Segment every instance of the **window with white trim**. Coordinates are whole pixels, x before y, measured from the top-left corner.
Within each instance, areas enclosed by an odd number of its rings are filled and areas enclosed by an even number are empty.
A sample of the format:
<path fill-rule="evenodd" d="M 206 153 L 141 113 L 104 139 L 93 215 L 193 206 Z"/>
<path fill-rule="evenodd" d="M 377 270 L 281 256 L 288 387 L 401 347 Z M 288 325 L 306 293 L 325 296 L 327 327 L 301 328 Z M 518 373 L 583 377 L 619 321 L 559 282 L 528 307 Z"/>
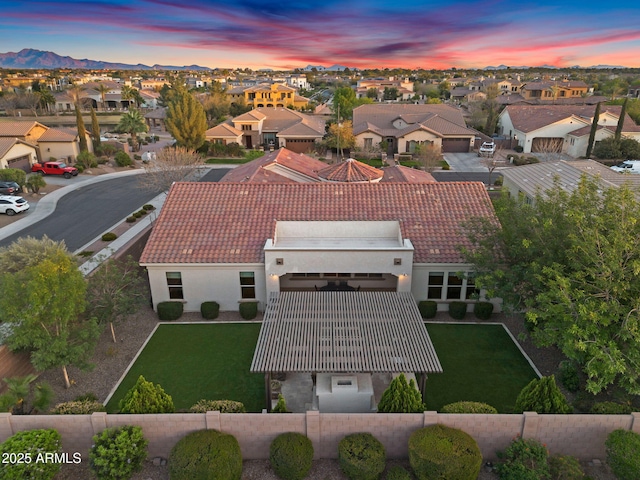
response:
<path fill-rule="evenodd" d="M 169 299 L 184 299 L 182 279 L 181 272 L 166 272 L 166 277 L 169 294 Z"/>
<path fill-rule="evenodd" d="M 256 297 L 255 292 L 255 272 L 240 272 L 239 275 L 240 275 L 241 297 L 243 299 L 253 299 Z"/>

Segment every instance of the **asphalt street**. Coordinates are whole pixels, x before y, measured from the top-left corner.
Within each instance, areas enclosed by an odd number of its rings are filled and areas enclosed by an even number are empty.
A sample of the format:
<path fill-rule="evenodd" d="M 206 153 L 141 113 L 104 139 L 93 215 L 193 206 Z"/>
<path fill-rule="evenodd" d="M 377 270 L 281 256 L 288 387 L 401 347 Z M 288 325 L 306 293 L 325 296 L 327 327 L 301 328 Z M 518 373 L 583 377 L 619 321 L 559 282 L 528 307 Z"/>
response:
<path fill-rule="evenodd" d="M 148 190 L 142 187 L 143 175 L 134 175 L 117 178 L 102 182 L 83 185 L 60 198 L 54 212 L 42 220 L 0 241 L 0 246 L 7 246 L 20 237 L 29 236 L 40 238 L 45 235 L 56 241 L 64 240 L 68 249 L 74 251 L 93 240 L 162 192 Z M 218 181 L 229 169 L 213 169 L 199 181 Z"/>

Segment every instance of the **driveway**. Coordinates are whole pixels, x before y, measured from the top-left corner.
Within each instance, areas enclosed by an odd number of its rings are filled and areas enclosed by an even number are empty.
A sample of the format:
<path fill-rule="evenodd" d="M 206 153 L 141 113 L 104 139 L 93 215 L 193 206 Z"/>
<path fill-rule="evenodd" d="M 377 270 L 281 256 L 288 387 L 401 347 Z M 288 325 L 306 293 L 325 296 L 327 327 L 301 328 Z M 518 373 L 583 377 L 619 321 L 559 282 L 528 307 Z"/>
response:
<path fill-rule="evenodd" d="M 463 172 L 488 172 L 487 167 L 482 162 L 482 158 L 477 156 L 476 152 L 470 153 L 447 152 L 442 154 L 450 166 L 452 171 Z"/>

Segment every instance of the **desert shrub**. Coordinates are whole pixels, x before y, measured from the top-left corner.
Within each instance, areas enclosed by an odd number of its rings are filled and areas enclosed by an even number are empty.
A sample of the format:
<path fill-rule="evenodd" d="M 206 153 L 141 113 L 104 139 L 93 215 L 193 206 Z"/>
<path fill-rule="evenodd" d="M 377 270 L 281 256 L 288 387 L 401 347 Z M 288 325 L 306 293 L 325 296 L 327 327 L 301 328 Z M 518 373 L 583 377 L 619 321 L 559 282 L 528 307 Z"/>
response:
<path fill-rule="evenodd" d="M 171 396 L 164 392 L 163 388 L 158 384 L 154 384 L 146 380 L 141 374 L 136 383 L 126 394 L 119 404 L 120 413 L 127 414 L 173 413 L 175 410 L 174 404 Z"/>
<path fill-rule="evenodd" d="M 147 211 L 151 211 L 155 209 L 155 207 L 153 205 L 149 204 L 144 204 L 142 208 Z"/>
<path fill-rule="evenodd" d="M 63 414 L 80 415 L 106 411 L 103 404 L 97 401 L 85 400 L 81 400 L 79 401 L 71 401 L 57 404 L 51 411 L 52 414 Z"/>
<path fill-rule="evenodd" d="M 494 181 L 494 186 L 502 186 L 503 184 L 503 178 L 504 177 L 500 176 Z"/>
<path fill-rule="evenodd" d="M 98 401 L 98 397 L 93 392 L 89 392 L 75 397 L 73 401 Z"/>
<path fill-rule="evenodd" d="M 383 444 L 370 433 L 356 433 L 345 436 L 339 443 L 338 448 L 338 458 L 341 470 L 347 477 L 353 480 L 374 480 L 378 479 L 385 468 L 386 460 L 386 453 Z"/>
<path fill-rule="evenodd" d="M 513 157 L 513 164 L 517 166 L 532 164 L 539 163 L 539 161 L 536 157 L 532 156 L 527 157 L 523 156 L 517 156 L 517 155 Z"/>
<path fill-rule="evenodd" d="M 128 166 L 132 165 L 132 161 L 129 155 L 123 151 L 121 150 L 116 153 L 114 159 L 116 163 L 117 166 L 122 167 Z"/>
<path fill-rule="evenodd" d="M 240 447 L 234 436 L 215 430 L 200 430 L 187 435 L 177 442 L 171 451 L 168 462 L 171 480 L 192 480 L 196 479 L 219 480 L 240 480 L 242 473 L 242 457 Z"/>
<path fill-rule="evenodd" d="M 76 164 L 75 167 L 78 171 L 79 173 L 83 173 L 85 169 L 84 165 L 80 164 Z"/>
<path fill-rule="evenodd" d="M 490 302 L 476 302 L 474 306 L 473 312 L 476 317 L 481 320 L 487 320 L 490 318 L 494 308 L 494 305 Z"/>
<path fill-rule="evenodd" d="M 164 302 L 159 302 L 157 305 L 157 311 L 159 319 L 163 321 L 173 321 L 179 319 L 182 315 L 184 307 L 182 302 L 178 301 L 168 301 Z"/>
<path fill-rule="evenodd" d="M 36 173 L 37 174 L 29 174 L 26 178 L 25 184 L 28 189 L 35 193 L 39 193 L 40 189 L 44 188 L 47 184 L 43 176 Z"/>
<path fill-rule="evenodd" d="M 580 386 L 580 382 L 578 374 L 578 370 L 575 364 L 569 360 L 565 360 L 560 362 L 558 376 L 560 381 L 565 388 L 570 392 L 574 393 L 578 391 Z"/>
<path fill-rule="evenodd" d="M 116 239 L 118 235 L 113 232 L 108 232 L 104 234 L 101 236 L 102 241 L 112 241 Z"/>
<path fill-rule="evenodd" d="M 137 219 L 141 217 L 143 215 L 138 211 L 132 214 L 134 215 L 131 215 Z"/>
<path fill-rule="evenodd" d="M 192 406 L 189 410 L 190 413 L 205 413 L 209 411 L 218 411 L 222 413 L 246 413 L 246 409 L 243 403 L 230 400 L 210 400 L 202 399 Z"/>
<path fill-rule="evenodd" d="M 524 148 L 522 146 L 518 145 L 514 147 L 514 151 L 518 153 L 522 153 Z"/>
<path fill-rule="evenodd" d="M 550 376 L 532 380 L 529 384 L 522 389 L 517 398 L 514 410 L 519 413 L 526 411 L 532 411 L 545 414 L 566 414 L 572 412 L 572 408 L 568 403 L 565 397 L 556 384 L 554 375 L 552 375 Z"/>
<path fill-rule="evenodd" d="M 99 480 L 109 480 L 130 479 L 133 473 L 142 469 L 142 465 L 147 455 L 146 449 L 148 442 L 143 435 L 141 427 L 137 426 L 127 425 L 123 426 L 105 429 L 100 434 L 93 437 L 93 445 L 90 450 L 89 457 L 91 468 Z"/>
<path fill-rule="evenodd" d="M 609 434 L 605 443 L 607 461 L 613 472 L 619 480 L 632 480 L 640 478 L 640 435 L 631 431 L 619 429 L 614 431 Z"/>
<path fill-rule="evenodd" d="M 461 320 L 465 317 L 467 310 L 467 306 L 466 302 L 460 301 L 454 301 L 449 304 L 449 315 L 453 318 L 457 320 Z"/>
<path fill-rule="evenodd" d="M 437 302 L 430 300 L 426 301 L 419 301 L 418 308 L 421 314 L 422 318 L 428 319 L 435 318 L 437 311 Z"/>
<path fill-rule="evenodd" d="M 441 413 L 460 414 L 496 414 L 499 412 L 494 407 L 485 403 L 470 401 L 460 401 L 443 406 L 440 411 Z"/>
<path fill-rule="evenodd" d="M 278 398 L 278 400 L 275 407 L 274 406 L 271 412 L 272 413 L 291 413 L 288 409 L 286 405 L 286 401 L 283 395 L 279 393 Z"/>
<path fill-rule="evenodd" d="M 482 456 L 476 441 L 464 431 L 442 425 L 436 424 L 415 431 L 409 438 L 409 460 L 414 473 L 419 480 L 426 480 L 434 478 L 453 480 L 473 480 L 477 479 L 482 463 Z"/>
<path fill-rule="evenodd" d="M 450 166 L 447 161 L 443 160 L 441 162 L 441 166 L 442 170 L 450 170 Z"/>
<path fill-rule="evenodd" d="M 312 443 L 305 435 L 295 432 L 281 433 L 274 439 L 270 445 L 270 452 L 269 459 L 271 465 L 277 476 L 285 480 L 303 480 L 311 469 L 313 459 L 314 451 Z"/>
<path fill-rule="evenodd" d="M 579 461 L 575 457 L 556 455 L 548 458 L 549 471 L 553 480 L 583 480 L 585 477 L 584 472 Z"/>
<path fill-rule="evenodd" d="M 76 158 L 76 169 L 78 166 L 82 166 L 84 170 L 97 167 L 98 163 L 96 158 L 94 154 L 87 151 L 82 151 Z"/>
<path fill-rule="evenodd" d="M 219 304 L 214 301 L 208 301 L 202 303 L 200 308 L 201 314 L 204 319 L 211 320 L 217 318 L 219 313 Z"/>
<path fill-rule="evenodd" d="M 4 480 L 22 480 L 26 479 L 41 480 L 49 480 L 54 478 L 60 468 L 60 464 L 56 462 L 37 462 L 38 454 L 46 452 L 55 453 L 60 453 L 62 449 L 61 444 L 61 437 L 55 429 L 37 429 L 33 430 L 21 431 L 16 433 L 0 444 L 0 457 L 3 461 L 2 467 L 0 469 L 0 477 Z M 18 457 L 14 462 L 10 455 L 18 455 L 23 455 L 24 462 L 20 463 Z M 25 459 L 30 458 L 30 463 Z M 7 459 L 8 463 L 3 463 Z"/>
<path fill-rule="evenodd" d="M 392 380 L 387 388 L 383 393 L 378 404 L 377 409 L 378 413 L 419 413 L 424 412 L 426 408 L 422 400 L 421 394 L 417 388 L 414 380 L 407 381 L 405 375 L 402 373 Z"/>
<path fill-rule="evenodd" d="M 530 439 L 516 438 L 507 448 L 504 452 L 498 452 L 498 457 L 500 461 L 495 468 L 500 478 L 504 480 L 532 480 L 549 479 L 548 453 L 546 447 L 536 440 Z"/>
<path fill-rule="evenodd" d="M 133 223 L 138 219 L 134 216 L 130 216 L 126 218 L 126 222 L 129 223 Z"/>
<path fill-rule="evenodd" d="M 244 302 L 239 304 L 239 312 L 242 318 L 246 320 L 254 319 L 257 316 L 258 306 L 257 302 Z"/>
<path fill-rule="evenodd" d="M 612 414 L 616 415 L 621 414 L 628 414 L 632 413 L 634 409 L 630 405 L 626 404 L 617 403 L 617 402 L 606 401 L 604 402 L 598 402 L 593 405 L 590 411 L 593 414 Z"/>
<path fill-rule="evenodd" d="M 21 186 L 25 186 L 27 176 L 25 171 L 21 169 L 13 168 L 5 168 L 0 170 L 0 180 L 5 181 L 12 181 L 17 183 Z"/>
<path fill-rule="evenodd" d="M 388 469 L 384 480 L 412 480 L 412 474 L 403 467 L 398 465 L 396 465 Z"/>

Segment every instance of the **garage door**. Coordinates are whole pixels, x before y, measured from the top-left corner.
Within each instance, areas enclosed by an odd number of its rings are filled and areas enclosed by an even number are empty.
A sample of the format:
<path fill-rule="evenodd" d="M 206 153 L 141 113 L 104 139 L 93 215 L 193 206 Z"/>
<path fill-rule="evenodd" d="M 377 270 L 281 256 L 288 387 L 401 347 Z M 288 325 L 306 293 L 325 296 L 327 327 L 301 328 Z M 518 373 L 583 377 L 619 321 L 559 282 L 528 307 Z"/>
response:
<path fill-rule="evenodd" d="M 314 139 L 286 139 L 286 147 L 287 149 L 296 153 L 308 153 L 312 151 L 315 144 Z"/>
<path fill-rule="evenodd" d="M 13 159 L 7 160 L 8 168 L 13 168 L 20 169 L 28 173 L 31 171 L 30 155 L 26 155 L 24 156 Z"/>
<path fill-rule="evenodd" d="M 535 153 L 561 153 L 563 145 L 563 138 L 547 138 L 540 137 L 532 139 L 532 146 L 531 151 Z"/>
<path fill-rule="evenodd" d="M 469 138 L 444 138 L 442 141 L 442 152 L 469 152 L 470 140 Z"/>

